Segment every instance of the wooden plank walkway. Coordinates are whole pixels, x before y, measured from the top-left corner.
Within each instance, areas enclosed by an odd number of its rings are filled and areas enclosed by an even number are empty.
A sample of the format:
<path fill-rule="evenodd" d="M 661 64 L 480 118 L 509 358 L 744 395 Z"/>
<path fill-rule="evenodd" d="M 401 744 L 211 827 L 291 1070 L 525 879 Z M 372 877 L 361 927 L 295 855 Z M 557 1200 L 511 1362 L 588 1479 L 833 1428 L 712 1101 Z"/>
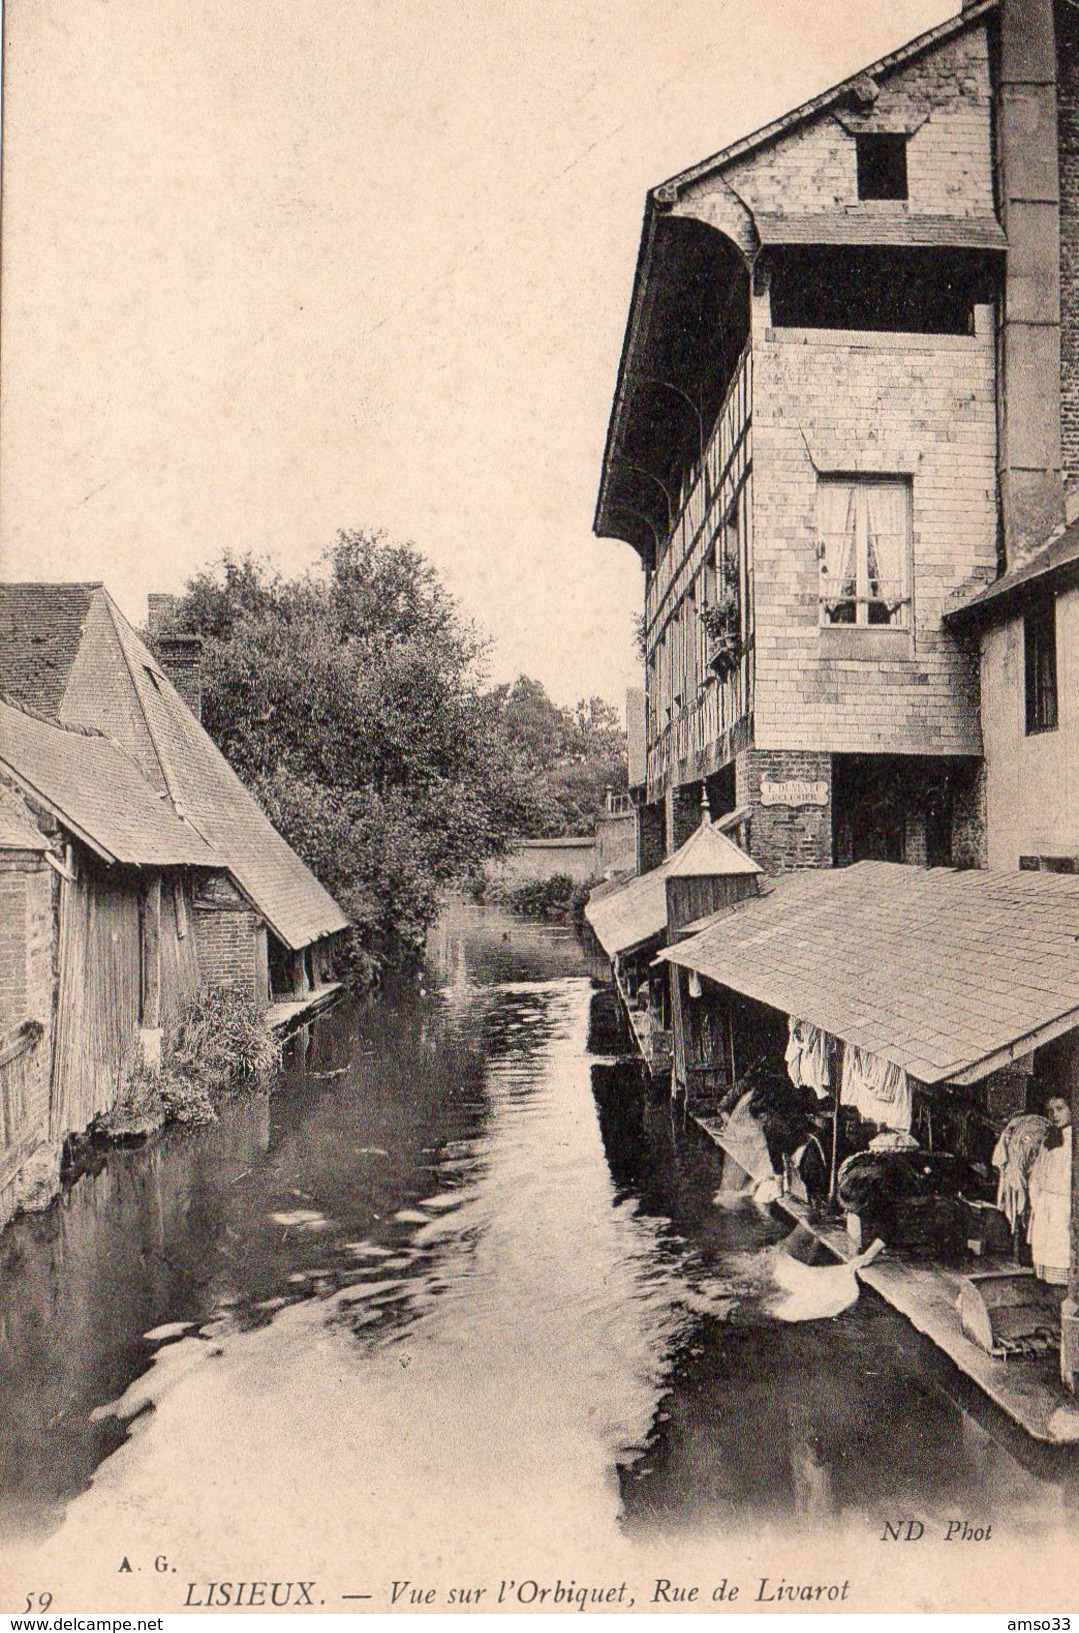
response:
<path fill-rule="evenodd" d="M 265 1020 L 266 1028 L 277 1033 L 285 1033 L 300 1023 L 305 1023 L 336 1000 L 344 990 L 342 982 L 329 982 L 315 988 L 301 998 L 280 1001 L 269 1006 Z"/>
<path fill-rule="evenodd" d="M 862 1281 L 927 1337 L 1013 1421 L 1037 1440 L 1057 1445 L 1079 1442 L 1079 1400 L 1063 1386 L 1055 1353 L 1042 1357 L 995 1358 L 986 1353 L 963 1333 L 956 1306 L 962 1271 L 932 1265 L 912 1256 L 888 1250 L 858 1274 Z M 843 1226 L 819 1218 L 807 1207 L 784 1194 L 773 1205 L 794 1222 L 805 1226 L 837 1260 L 846 1262 L 858 1252 Z M 716 1118 L 691 1114 L 691 1121 L 737 1165 L 737 1158 L 724 1142 L 722 1126 Z M 978 1257 L 967 1266 L 968 1273 L 1015 1268 L 1010 1262 Z"/>

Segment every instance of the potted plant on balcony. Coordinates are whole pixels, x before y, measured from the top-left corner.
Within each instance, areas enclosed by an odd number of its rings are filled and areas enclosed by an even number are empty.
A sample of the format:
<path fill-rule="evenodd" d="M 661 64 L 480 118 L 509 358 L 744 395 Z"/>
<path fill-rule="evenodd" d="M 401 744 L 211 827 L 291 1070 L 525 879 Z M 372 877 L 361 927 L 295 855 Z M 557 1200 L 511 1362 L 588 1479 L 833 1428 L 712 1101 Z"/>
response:
<path fill-rule="evenodd" d="M 741 623 L 739 602 L 736 590 L 729 585 L 722 589 L 716 602 L 701 608 L 700 615 L 709 643 L 709 664 L 715 674 L 722 680 L 728 678 L 736 669 L 741 653 Z"/>

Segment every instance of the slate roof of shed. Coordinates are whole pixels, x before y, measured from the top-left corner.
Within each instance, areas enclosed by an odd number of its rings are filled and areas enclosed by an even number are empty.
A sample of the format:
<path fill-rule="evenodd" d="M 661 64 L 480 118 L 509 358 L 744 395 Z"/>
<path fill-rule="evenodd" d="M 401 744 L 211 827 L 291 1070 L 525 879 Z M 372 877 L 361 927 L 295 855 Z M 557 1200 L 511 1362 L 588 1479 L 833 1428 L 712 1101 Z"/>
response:
<path fill-rule="evenodd" d="M 665 872 L 667 877 L 717 877 L 761 874 L 762 870 L 752 858 L 715 825 L 709 822 L 702 822 L 686 842 L 665 863 Z"/>
<path fill-rule="evenodd" d="M 665 931 L 667 920 L 666 895 L 666 867 L 662 865 L 647 873 L 631 878 L 618 889 L 607 892 L 598 899 L 591 897 L 585 907 L 584 915 L 608 957 L 613 958 L 660 936 Z"/>
<path fill-rule="evenodd" d="M 666 878 L 671 877 L 712 877 L 761 873 L 759 866 L 711 823 L 702 823 L 678 851 L 649 873 L 633 877 L 614 889 L 604 887 L 593 892 L 585 908 L 585 916 L 609 958 L 641 946 L 665 933 L 667 926 Z"/>
<path fill-rule="evenodd" d="M 8 629 L 7 665 L 0 672 L 0 684 L 41 712 L 55 714 L 62 724 L 94 727 L 114 738 L 136 760 L 151 788 L 188 821 L 211 852 L 214 865 L 228 870 L 279 939 L 294 950 L 347 927 L 349 922 L 335 901 L 278 832 L 199 723 L 153 656 L 101 585 L 0 585 L 0 620 Z M 44 608 L 61 609 L 71 629 L 82 606 L 79 637 L 58 643 L 48 689 L 49 707 L 29 695 L 40 674 L 30 654 L 46 615 L 28 611 L 42 591 Z M 89 592 L 84 608 L 79 592 Z"/>
<path fill-rule="evenodd" d="M 800 871 L 775 878 L 770 892 L 727 910 L 698 935 L 662 952 L 661 957 L 894 1062 L 927 1084 L 979 1074 L 1079 1024 L 1079 877 L 1038 872 L 927 870 L 897 864 L 865 862 L 848 869 Z"/>
<path fill-rule="evenodd" d="M 891 216 L 868 214 L 864 208 L 798 215 L 754 212 L 754 222 L 762 245 L 871 245 L 988 250 L 1006 250 L 1007 241 L 1003 228 L 994 217 L 956 217 L 904 214 Z"/>
<path fill-rule="evenodd" d="M 146 866 L 222 866 L 221 861 L 194 829 L 179 818 L 168 803 L 155 793 L 132 758 L 113 742 L 98 734 L 69 729 L 37 718 L 8 703 L 0 702 L 0 762 L 20 785 L 50 808 L 65 826 L 109 862 Z"/>
<path fill-rule="evenodd" d="M 979 590 L 945 612 L 943 621 L 951 628 L 962 629 L 986 620 L 995 615 L 1003 615 L 1029 597 L 1032 592 L 1060 581 L 1072 581 L 1079 577 L 1079 521 L 1061 530 L 1046 544 L 987 586 Z"/>

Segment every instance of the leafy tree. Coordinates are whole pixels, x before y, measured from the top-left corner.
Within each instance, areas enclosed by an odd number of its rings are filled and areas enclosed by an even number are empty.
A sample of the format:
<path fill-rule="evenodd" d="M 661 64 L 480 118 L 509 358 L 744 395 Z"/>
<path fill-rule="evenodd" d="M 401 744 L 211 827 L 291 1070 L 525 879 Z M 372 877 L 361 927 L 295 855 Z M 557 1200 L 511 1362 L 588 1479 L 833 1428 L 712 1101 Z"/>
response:
<path fill-rule="evenodd" d="M 257 557 L 226 557 L 191 581 L 172 619 L 175 626 L 204 636 L 204 724 L 238 773 L 264 804 L 275 824 L 347 911 L 354 924 L 355 966 L 367 975 L 416 951 L 437 912 L 439 890 L 543 823 L 545 808 L 525 752 L 508 730 L 499 695 L 483 688 L 484 642 L 415 547 L 360 531 L 342 532 L 314 571 L 287 581 Z"/>
<path fill-rule="evenodd" d="M 561 708 L 552 701 L 541 683 L 522 675 L 509 687 L 500 688 L 499 695 L 505 733 L 533 776 L 536 811 L 529 833 L 530 837 L 549 837 L 592 832 L 597 815 L 605 808 L 607 788 L 621 792 L 627 787 L 626 735 L 613 708 L 598 697 L 579 701 L 573 709 Z"/>

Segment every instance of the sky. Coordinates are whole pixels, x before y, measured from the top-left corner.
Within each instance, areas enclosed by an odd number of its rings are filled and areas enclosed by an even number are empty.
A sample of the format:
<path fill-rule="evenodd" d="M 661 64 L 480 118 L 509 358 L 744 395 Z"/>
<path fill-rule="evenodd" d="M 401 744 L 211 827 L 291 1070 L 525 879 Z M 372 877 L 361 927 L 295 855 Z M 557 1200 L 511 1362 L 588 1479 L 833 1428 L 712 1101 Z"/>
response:
<path fill-rule="evenodd" d="M 617 703 L 639 678 L 631 622 L 644 594 L 640 560 L 627 545 L 591 534 L 597 488 L 647 189 L 952 14 L 943 0 L 430 0 L 6 0 L 0 387 L 0 576 L 6 579 L 103 578 L 128 616 L 141 622 L 148 590 L 175 590 L 225 551 L 267 553 L 285 573 L 309 567 L 341 528 L 374 527 L 415 543 L 434 563 L 465 611 L 492 635 L 491 678 L 535 675 L 560 703 L 596 694 Z"/>

